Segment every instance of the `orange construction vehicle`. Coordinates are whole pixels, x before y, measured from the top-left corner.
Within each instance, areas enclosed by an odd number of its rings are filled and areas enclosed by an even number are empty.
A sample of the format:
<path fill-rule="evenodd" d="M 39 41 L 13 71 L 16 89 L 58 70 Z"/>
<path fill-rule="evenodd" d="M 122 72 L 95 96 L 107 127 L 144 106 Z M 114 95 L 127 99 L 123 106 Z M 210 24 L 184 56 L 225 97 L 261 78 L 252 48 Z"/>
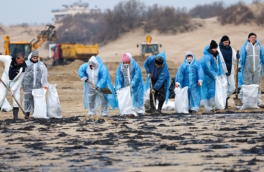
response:
<path fill-rule="evenodd" d="M 26 60 L 31 51 L 33 50 L 37 50 L 44 42 L 49 41 L 54 41 L 57 39 L 56 36 L 56 32 L 54 29 L 56 28 L 52 25 L 46 25 L 45 30 L 41 31 L 41 33 L 37 36 L 37 40 L 34 39 L 30 42 L 22 41 L 18 41 L 10 42 L 10 40 L 9 36 L 6 35 L 5 37 L 4 44 L 4 49 L 2 53 L 4 55 L 9 55 L 14 54 L 14 55 L 20 52 L 24 53 Z"/>
<path fill-rule="evenodd" d="M 151 36 L 147 36 L 146 39 L 146 41 L 141 43 L 141 55 L 145 57 L 148 57 L 154 54 L 154 55 L 159 54 L 159 47 L 163 47 L 162 46 L 161 44 L 158 44 L 158 42 L 150 42 L 152 41 L 152 37 Z M 139 45 L 136 46 L 139 47 Z"/>

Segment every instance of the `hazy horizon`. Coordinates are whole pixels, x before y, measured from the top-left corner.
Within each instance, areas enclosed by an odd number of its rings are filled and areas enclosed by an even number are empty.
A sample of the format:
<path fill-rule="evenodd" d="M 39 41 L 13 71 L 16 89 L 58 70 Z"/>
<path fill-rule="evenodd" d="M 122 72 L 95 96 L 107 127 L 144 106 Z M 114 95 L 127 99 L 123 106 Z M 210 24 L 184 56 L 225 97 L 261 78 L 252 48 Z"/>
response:
<path fill-rule="evenodd" d="M 15 0 L 9 0 L 7 1 L 0 1 L 0 5 L 2 8 L 0 12 L 0 23 L 7 26 L 12 25 L 24 23 L 34 24 L 35 23 L 39 24 L 42 23 L 53 23 L 52 18 L 51 10 L 57 9 L 61 9 L 63 4 L 70 5 L 75 2 L 79 2 L 79 0 L 34 0 L 35 1 L 29 0 L 25 0 L 21 1 Z M 172 6 L 176 8 L 178 7 L 183 8 L 187 8 L 188 10 L 199 4 L 208 4 L 214 2 L 209 0 L 201 0 L 198 2 L 194 0 L 180 1 L 163 0 L 162 3 L 158 0 L 142 0 L 140 1 L 148 5 L 158 4 L 164 6 Z M 119 2 L 122 0 L 114 0 L 108 1 L 102 0 L 92 1 L 86 0 L 82 0 L 82 2 L 89 3 L 89 8 L 91 9 L 97 6 L 102 12 L 107 9 L 112 9 Z M 238 2 L 238 0 L 222 0 L 227 6 Z M 252 3 L 252 0 L 243 0 L 246 4 Z"/>

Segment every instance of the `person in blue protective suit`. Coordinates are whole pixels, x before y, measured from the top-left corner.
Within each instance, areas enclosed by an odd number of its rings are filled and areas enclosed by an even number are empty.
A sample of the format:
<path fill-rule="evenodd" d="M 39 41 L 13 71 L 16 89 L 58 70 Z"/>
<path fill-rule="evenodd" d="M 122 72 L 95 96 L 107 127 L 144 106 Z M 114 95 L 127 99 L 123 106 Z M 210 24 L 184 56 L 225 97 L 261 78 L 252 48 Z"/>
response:
<path fill-rule="evenodd" d="M 240 60 L 238 69 L 239 73 L 239 86 L 244 85 L 256 84 L 261 85 L 261 79 L 263 71 L 262 67 L 264 63 L 264 50 L 257 38 L 257 35 L 254 33 L 250 33 L 246 42 L 240 51 Z M 261 92 L 259 86 L 258 103 L 259 105 L 261 102 L 260 98 Z"/>
<path fill-rule="evenodd" d="M 224 77 L 225 75 L 224 71 L 223 70 L 221 60 L 219 56 L 219 54 L 217 50 L 218 45 L 217 44 L 213 39 L 210 44 L 210 46 L 206 46 L 204 50 L 204 55 L 199 61 L 203 69 L 204 73 L 204 78 L 201 95 L 203 101 L 204 100 L 205 102 L 205 106 L 207 111 L 213 110 L 213 108 L 215 101 L 214 102 L 215 94 L 215 81 L 217 78 L 218 77 Z"/>
<path fill-rule="evenodd" d="M 139 114 L 137 115 L 142 115 L 145 113 L 144 102 L 144 83 L 141 69 L 138 63 L 135 61 L 130 53 L 127 53 L 123 55 L 122 60 L 124 62 L 121 62 L 117 70 L 115 82 L 115 89 L 118 90 L 125 87 L 130 86 L 131 86 L 132 97 L 133 101 L 133 106 L 134 110 Z"/>
<path fill-rule="evenodd" d="M 201 87 L 203 83 L 204 73 L 203 75 L 203 70 L 200 64 L 196 60 L 195 55 L 191 52 L 187 52 L 185 55 L 185 59 L 183 64 L 179 67 L 175 80 L 175 86 L 176 88 L 180 87 L 182 88 L 188 86 L 188 90 L 189 108 L 189 113 L 196 112 L 197 112 L 200 107 L 201 97 Z"/>
<path fill-rule="evenodd" d="M 159 102 L 158 107 L 158 113 L 161 113 L 162 107 L 165 101 L 167 103 L 169 95 L 170 80 L 170 76 L 168 68 L 166 61 L 166 57 L 165 52 L 162 52 L 162 53 L 148 57 L 144 64 L 147 74 L 147 80 L 145 86 L 145 93 L 150 88 L 149 75 L 151 76 L 151 80 L 153 85 L 153 89 L 151 90 L 150 91 L 150 109 L 145 112 L 150 113 L 155 112 L 155 108 L 153 102 L 152 94 L 154 94 L 155 100 L 156 102 L 157 98 Z"/>
<path fill-rule="evenodd" d="M 97 110 L 98 106 L 101 106 L 100 114 L 103 116 L 108 116 L 108 106 L 111 106 L 114 110 L 117 106 L 117 102 L 113 85 L 112 86 L 110 75 L 108 69 L 103 63 L 101 59 L 97 56 L 97 57 L 92 56 L 88 62 L 80 66 L 79 71 L 79 75 L 82 81 L 84 81 L 84 101 L 85 109 L 88 109 L 88 114 L 91 116 L 96 115 Z M 111 90 L 112 94 L 104 94 L 99 90 L 103 88 L 108 88 Z M 95 88 L 94 88 L 86 81 L 89 81 L 97 87 Z"/>

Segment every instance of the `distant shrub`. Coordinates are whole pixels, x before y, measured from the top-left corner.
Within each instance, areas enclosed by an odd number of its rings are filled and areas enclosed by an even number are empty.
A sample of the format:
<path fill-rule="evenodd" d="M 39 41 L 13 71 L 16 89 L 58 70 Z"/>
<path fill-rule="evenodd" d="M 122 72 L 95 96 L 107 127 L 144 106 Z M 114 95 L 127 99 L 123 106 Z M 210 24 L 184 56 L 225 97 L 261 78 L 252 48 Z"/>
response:
<path fill-rule="evenodd" d="M 155 5 L 147 7 L 142 2 L 135 0 L 129 0 L 127 1 L 123 1 L 119 3 L 115 6 L 113 10 L 107 9 L 104 13 L 96 14 L 78 14 L 74 16 L 70 16 L 62 20 L 62 26 L 58 28 L 57 35 L 59 43 L 76 43 L 74 42 L 83 43 L 98 43 L 105 44 L 118 38 L 122 34 L 133 30 L 139 28 L 143 28 L 145 32 L 150 32 L 157 29 L 161 33 L 173 32 L 173 33 L 189 31 L 197 28 L 190 23 L 190 16 L 185 9 L 176 9 L 173 7 L 166 7 Z"/>
<path fill-rule="evenodd" d="M 263 1 L 261 0 L 252 0 L 252 3 L 255 4 L 259 4 Z"/>
<path fill-rule="evenodd" d="M 222 25 L 229 24 L 233 24 L 237 25 L 240 24 L 244 24 L 251 23 L 255 18 L 252 11 L 245 5 L 243 3 L 239 2 L 239 3 L 233 5 L 229 7 L 222 11 L 218 18 Z"/>
<path fill-rule="evenodd" d="M 256 21 L 257 25 L 262 26 L 263 28 L 264 24 L 264 8 L 262 7 L 261 11 L 258 15 L 257 17 L 256 15 Z"/>
<path fill-rule="evenodd" d="M 106 23 L 106 26 L 102 33 L 97 38 L 99 42 L 105 42 L 105 43 L 109 40 L 114 40 L 118 38 L 122 33 L 130 31 L 136 28 L 141 25 L 144 19 L 144 13 L 145 7 L 144 3 L 141 2 L 136 0 L 131 0 L 127 1 L 123 1 L 119 3 L 115 6 L 113 10 L 108 9 L 104 14 L 105 19 Z"/>
<path fill-rule="evenodd" d="M 217 2 L 213 2 L 209 4 L 199 5 L 197 5 L 189 11 L 190 14 L 192 18 L 203 18 L 201 19 L 209 18 L 217 16 L 221 13 L 224 8 L 224 3 L 221 1 L 215 1 Z"/>
<path fill-rule="evenodd" d="M 70 16 L 62 20 L 62 26 L 59 27 L 57 31 L 58 43 L 91 43 L 96 42 L 96 35 L 100 34 L 102 31 L 106 26 L 106 22 L 103 14 L 98 13 L 96 14 L 77 14 L 74 16 Z"/>
<path fill-rule="evenodd" d="M 145 32 L 150 32 L 156 29 L 157 30 L 161 33 L 166 33 L 170 31 L 174 33 L 178 32 L 183 27 L 188 25 L 190 21 L 190 17 L 186 11 L 185 9 L 176 9 L 173 7 L 161 7 L 157 5 L 153 5 L 153 6 L 148 8 L 145 15 L 145 26 L 144 28 Z M 189 30 L 187 26 L 186 31 L 188 31 Z"/>

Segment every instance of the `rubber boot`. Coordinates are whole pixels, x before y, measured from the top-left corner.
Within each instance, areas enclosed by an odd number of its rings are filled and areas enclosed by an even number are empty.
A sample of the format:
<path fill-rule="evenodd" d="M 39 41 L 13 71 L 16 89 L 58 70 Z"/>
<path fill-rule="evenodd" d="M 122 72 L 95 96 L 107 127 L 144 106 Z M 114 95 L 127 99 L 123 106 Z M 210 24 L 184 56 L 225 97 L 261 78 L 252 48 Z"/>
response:
<path fill-rule="evenodd" d="M 154 105 L 152 100 L 150 100 L 150 109 L 145 111 L 147 112 L 145 113 L 152 113 L 156 110 L 154 110 Z"/>
<path fill-rule="evenodd" d="M 14 107 L 13 110 L 13 120 L 15 123 L 18 118 L 19 107 L 18 109 L 18 107 Z"/>
<path fill-rule="evenodd" d="M 158 108 L 158 113 L 161 114 L 162 112 L 161 111 L 164 103 L 164 99 L 163 101 L 159 101 Z"/>
<path fill-rule="evenodd" d="M 25 115 L 26 113 L 25 119 L 29 119 L 30 113 L 31 112 L 26 112 Z"/>
<path fill-rule="evenodd" d="M 229 97 L 227 98 L 226 99 L 226 104 L 225 109 L 228 110 L 228 101 Z"/>

